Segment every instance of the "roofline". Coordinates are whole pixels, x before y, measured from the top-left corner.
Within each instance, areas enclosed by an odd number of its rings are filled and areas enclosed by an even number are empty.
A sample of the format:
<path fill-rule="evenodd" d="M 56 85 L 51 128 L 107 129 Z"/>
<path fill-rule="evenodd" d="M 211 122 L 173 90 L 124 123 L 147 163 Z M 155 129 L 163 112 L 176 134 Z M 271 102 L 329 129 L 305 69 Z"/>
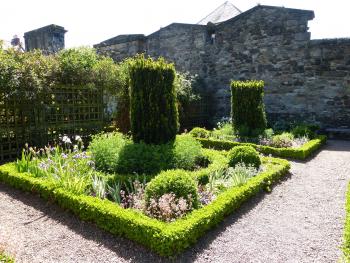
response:
<path fill-rule="evenodd" d="M 296 12 L 309 13 L 310 17 L 310 21 L 311 20 L 315 17 L 314 11 L 313 10 L 309 10 L 290 8 L 276 6 L 262 5 L 258 4 L 252 8 L 242 13 L 237 15 L 232 18 L 222 22 L 218 23 L 217 24 L 217 25 L 221 25 L 226 23 L 238 20 L 252 13 L 261 8 L 280 9 L 284 9 L 292 12 Z"/>
<path fill-rule="evenodd" d="M 195 27 L 202 28 L 207 26 L 205 25 L 196 24 L 184 23 L 179 23 L 176 22 L 172 23 L 164 27 L 163 27 L 156 31 L 146 36 L 149 37 L 150 37 L 158 33 L 163 30 L 165 30 L 165 29 L 175 25 L 191 27 Z"/>
<path fill-rule="evenodd" d="M 49 29 L 53 29 L 61 31 L 64 33 L 68 32 L 64 27 L 53 24 L 52 24 L 39 28 L 35 29 L 24 33 L 24 36 L 30 35 L 41 31 L 47 31 Z"/>
<path fill-rule="evenodd" d="M 296 12 L 308 14 L 310 15 L 310 19 L 308 20 L 312 20 L 315 16 L 314 11 L 310 10 L 298 9 L 282 7 L 277 6 L 261 5 L 256 5 L 256 6 L 229 19 L 225 21 L 216 24 L 219 25 L 223 25 L 230 22 L 238 20 L 252 13 L 261 8 L 280 9 L 284 9 L 289 11 L 290 12 Z M 176 22 L 168 25 L 146 36 L 142 34 L 130 34 L 133 35 L 143 35 L 145 39 L 146 39 L 155 35 L 167 28 L 174 25 L 179 25 L 191 27 L 206 27 L 207 25 L 196 24 L 180 23 L 176 23 Z M 124 35 L 118 35 L 118 36 L 105 40 L 97 44 L 93 45 L 95 47 L 103 46 L 103 43 L 114 38 L 116 38 Z M 117 43 L 124 43 L 129 41 L 121 41 Z"/>

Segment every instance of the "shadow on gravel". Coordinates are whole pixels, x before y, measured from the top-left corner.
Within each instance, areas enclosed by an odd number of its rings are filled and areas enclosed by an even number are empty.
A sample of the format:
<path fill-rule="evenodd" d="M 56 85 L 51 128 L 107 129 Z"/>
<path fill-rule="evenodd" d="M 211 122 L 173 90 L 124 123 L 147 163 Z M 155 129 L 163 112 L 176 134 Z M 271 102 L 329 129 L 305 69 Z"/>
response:
<path fill-rule="evenodd" d="M 255 207 L 264 197 L 268 193 L 262 192 L 257 195 L 246 202 L 237 210 L 227 217 L 217 226 L 208 232 L 198 240 L 196 244 L 188 249 L 183 253 L 173 259 L 163 258 L 157 255 L 146 248 L 128 239 L 114 236 L 100 229 L 92 223 L 82 221 L 73 214 L 62 209 L 55 204 L 46 201 L 37 196 L 30 193 L 26 193 L 19 190 L 13 189 L 0 182 L 0 192 L 5 193 L 11 197 L 20 201 L 29 206 L 31 206 L 43 213 L 39 218 L 35 218 L 31 221 L 24 223 L 28 226 L 33 222 L 38 220 L 43 217 L 47 217 L 52 219 L 63 225 L 67 226 L 76 233 L 89 240 L 92 240 L 114 252 L 119 256 L 130 262 L 193 262 L 204 250 L 208 248 L 215 239 L 230 226 Z M 289 173 L 278 183 L 274 187 L 290 179 L 292 175 Z"/>

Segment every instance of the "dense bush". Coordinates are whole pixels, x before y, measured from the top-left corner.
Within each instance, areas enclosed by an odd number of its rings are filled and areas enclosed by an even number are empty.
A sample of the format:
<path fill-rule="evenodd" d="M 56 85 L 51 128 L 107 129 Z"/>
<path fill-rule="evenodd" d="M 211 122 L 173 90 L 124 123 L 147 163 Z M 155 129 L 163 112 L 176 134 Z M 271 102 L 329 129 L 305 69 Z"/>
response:
<path fill-rule="evenodd" d="M 313 139 L 316 135 L 316 133 L 311 129 L 313 128 L 307 125 L 299 125 L 295 127 L 294 127 L 291 132 L 296 138 L 306 137 L 310 139 Z"/>
<path fill-rule="evenodd" d="M 243 163 L 246 165 L 251 165 L 258 169 L 261 164 L 259 154 L 253 147 L 249 146 L 238 146 L 231 149 L 228 154 L 229 161 L 229 165 L 230 167 L 234 167 L 239 163 Z"/>
<path fill-rule="evenodd" d="M 197 161 L 202 157 L 201 145 L 196 139 L 189 135 L 178 135 L 175 141 L 159 145 L 146 144 L 142 142 L 138 143 L 134 143 L 125 136 L 120 133 L 100 134 L 93 137 L 89 147 L 96 165 L 97 169 L 108 172 L 116 172 L 124 174 L 138 173 L 139 174 L 155 174 L 163 170 L 176 168 L 190 170 L 196 167 Z"/>
<path fill-rule="evenodd" d="M 190 132 L 191 135 L 197 138 L 209 138 L 210 134 L 210 131 L 209 131 L 204 128 L 197 127 L 193 128 Z"/>
<path fill-rule="evenodd" d="M 89 150 L 92 153 L 96 168 L 99 170 L 114 173 L 118 168 L 118 161 L 120 157 L 121 152 L 126 146 L 131 144 L 131 141 L 122 134 L 117 132 L 111 133 L 103 133 L 96 135 L 92 136 L 92 140 L 89 146 Z"/>
<path fill-rule="evenodd" d="M 150 205 L 149 204 L 151 198 L 158 199 L 165 194 L 171 193 L 175 194 L 176 198 L 183 198 L 188 201 L 191 201 L 193 205 L 193 208 L 197 208 L 199 203 L 198 200 L 197 186 L 194 180 L 186 171 L 180 170 L 174 170 L 172 171 L 166 171 L 161 173 L 156 177 L 146 186 L 145 193 L 146 204 Z"/>
<path fill-rule="evenodd" d="M 176 102 L 176 96 L 174 84 L 175 74 L 174 64 L 167 64 L 164 59 L 160 58 L 157 61 L 150 58 L 145 58 L 142 56 L 137 56 L 132 62 L 130 66 L 130 107 L 131 129 L 132 136 L 134 141 L 138 142 L 142 141 L 148 144 L 162 144 L 174 140 L 178 129 L 178 114 Z"/>
<path fill-rule="evenodd" d="M 232 119 L 233 127 L 238 134 L 245 136 L 251 136 L 263 131 L 266 128 L 267 124 L 265 113 L 265 109 L 263 100 L 264 92 L 264 81 L 231 81 L 231 115 Z"/>
<path fill-rule="evenodd" d="M 46 97 L 49 89 L 61 85 L 71 85 L 88 87 L 93 88 L 100 88 L 113 89 L 116 85 L 118 78 L 117 72 L 118 70 L 117 66 L 112 59 L 103 57 L 96 54 L 95 50 L 90 48 L 75 48 L 62 50 L 57 54 L 49 56 L 44 56 L 39 50 L 28 52 L 20 52 L 13 49 L 4 50 L 0 48 L 0 90 L 3 90 L 7 96 L 16 96 L 16 98 L 38 100 L 45 90 Z"/>

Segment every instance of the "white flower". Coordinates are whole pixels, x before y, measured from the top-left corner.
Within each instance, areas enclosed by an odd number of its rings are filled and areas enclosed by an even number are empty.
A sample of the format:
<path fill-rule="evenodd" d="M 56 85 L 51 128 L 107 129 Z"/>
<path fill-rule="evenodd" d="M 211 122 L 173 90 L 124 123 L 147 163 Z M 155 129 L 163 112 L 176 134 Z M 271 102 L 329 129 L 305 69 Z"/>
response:
<path fill-rule="evenodd" d="M 63 136 L 62 141 L 67 144 L 71 144 L 72 143 L 69 137 L 67 136 Z"/>
<path fill-rule="evenodd" d="M 82 141 L 82 138 L 78 135 L 76 135 L 75 138 L 76 141 Z"/>

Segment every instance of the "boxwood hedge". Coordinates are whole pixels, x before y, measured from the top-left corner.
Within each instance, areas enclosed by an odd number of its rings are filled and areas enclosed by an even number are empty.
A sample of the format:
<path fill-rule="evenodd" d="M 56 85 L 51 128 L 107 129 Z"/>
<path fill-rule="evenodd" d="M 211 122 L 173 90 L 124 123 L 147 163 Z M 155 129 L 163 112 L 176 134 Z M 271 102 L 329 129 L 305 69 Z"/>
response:
<path fill-rule="evenodd" d="M 69 210 L 78 216 L 83 220 L 94 222 L 101 228 L 113 234 L 123 236 L 142 244 L 161 255 L 166 256 L 173 256 L 184 250 L 192 244 L 209 229 L 221 222 L 225 216 L 236 210 L 243 202 L 277 181 L 288 172 L 290 166 L 288 161 L 274 158 L 268 158 L 264 157 L 262 162 L 266 164 L 266 169 L 258 175 L 250 180 L 244 185 L 239 187 L 231 188 L 219 195 L 215 201 L 204 207 L 194 211 L 183 218 L 171 223 L 166 223 L 148 217 L 140 212 L 129 209 L 124 209 L 109 200 L 102 200 L 92 196 L 80 195 L 73 194 L 62 188 L 56 187 L 51 183 L 46 182 L 42 179 L 32 177 L 30 173 L 17 173 L 14 163 L 11 163 L 0 166 L 0 180 L 18 189 L 35 193 L 46 199 L 53 200 L 60 206 Z M 224 156 L 213 151 L 208 151 L 209 158 L 219 157 L 207 168 L 190 173 L 200 179 L 205 180 L 209 171 L 219 165 L 224 164 Z"/>
<path fill-rule="evenodd" d="M 346 205 L 345 210 L 346 208 L 346 214 L 344 232 L 344 238 L 343 251 L 345 259 L 344 263 L 345 262 L 350 262 L 350 184 L 349 182 L 346 196 Z"/>
<path fill-rule="evenodd" d="M 206 148 L 210 148 L 218 150 L 228 150 L 236 146 L 240 146 L 244 145 L 251 146 L 261 153 L 269 155 L 270 154 L 274 156 L 288 158 L 303 160 L 307 158 L 314 152 L 322 146 L 326 141 L 327 137 L 323 135 L 320 135 L 304 144 L 304 145 L 298 148 L 279 148 L 268 146 L 259 145 L 251 143 L 243 143 L 224 140 L 211 139 L 203 138 L 197 138 L 197 140 L 201 142 L 202 146 Z"/>

